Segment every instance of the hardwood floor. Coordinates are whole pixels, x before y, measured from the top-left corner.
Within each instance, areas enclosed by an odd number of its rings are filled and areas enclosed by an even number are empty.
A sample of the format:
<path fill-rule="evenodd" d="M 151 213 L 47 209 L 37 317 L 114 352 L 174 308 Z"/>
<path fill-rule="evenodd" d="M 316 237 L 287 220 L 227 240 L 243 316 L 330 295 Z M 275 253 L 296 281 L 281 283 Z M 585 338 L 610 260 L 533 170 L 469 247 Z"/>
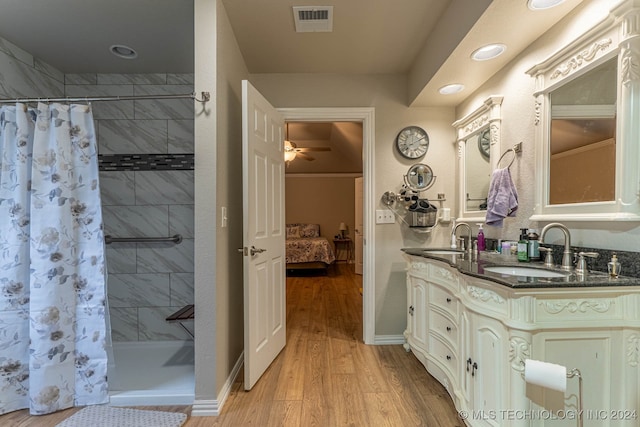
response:
<path fill-rule="evenodd" d="M 287 277 L 287 345 L 251 391 L 244 392 L 241 372 L 219 417 L 189 417 L 184 427 L 235 426 L 374 426 L 423 426 L 462 427 L 450 398 L 445 389 L 429 375 L 413 355 L 406 352 L 401 345 L 385 346 L 367 346 L 362 343 L 362 297 L 359 291 L 362 285 L 361 276 L 353 274 L 353 265 L 338 264 L 325 276 Z M 37 417 L 29 416 L 26 410 L 0 416 L 0 425 L 16 427 L 52 427 L 78 410 L 73 408 L 58 413 Z M 189 413 L 190 406 L 161 406 L 139 408 Z"/>

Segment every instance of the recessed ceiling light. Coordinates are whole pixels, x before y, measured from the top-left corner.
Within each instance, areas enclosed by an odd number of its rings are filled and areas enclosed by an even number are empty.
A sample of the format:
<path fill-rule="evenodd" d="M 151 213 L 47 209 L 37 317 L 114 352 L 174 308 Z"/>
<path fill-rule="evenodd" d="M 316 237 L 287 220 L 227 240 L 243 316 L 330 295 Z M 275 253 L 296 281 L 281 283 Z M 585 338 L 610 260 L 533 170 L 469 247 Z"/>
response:
<path fill-rule="evenodd" d="M 556 6 L 564 2 L 566 0 L 528 0 L 527 3 L 529 9 L 534 10 L 541 10 L 551 8 Z"/>
<path fill-rule="evenodd" d="M 506 46 L 503 44 L 496 43 L 498 44 L 492 44 L 484 46 L 476 50 L 471 54 L 471 58 L 477 61 L 483 61 L 492 59 L 500 55 L 506 50 Z"/>
<path fill-rule="evenodd" d="M 137 52 L 133 49 L 127 46 L 123 45 L 113 45 L 110 47 L 110 51 L 115 55 L 121 58 L 128 59 L 134 59 L 138 56 Z"/>
<path fill-rule="evenodd" d="M 444 86 L 439 89 L 439 93 L 445 95 L 453 94 L 461 92 L 464 88 L 464 85 L 460 84 L 451 84 Z"/>

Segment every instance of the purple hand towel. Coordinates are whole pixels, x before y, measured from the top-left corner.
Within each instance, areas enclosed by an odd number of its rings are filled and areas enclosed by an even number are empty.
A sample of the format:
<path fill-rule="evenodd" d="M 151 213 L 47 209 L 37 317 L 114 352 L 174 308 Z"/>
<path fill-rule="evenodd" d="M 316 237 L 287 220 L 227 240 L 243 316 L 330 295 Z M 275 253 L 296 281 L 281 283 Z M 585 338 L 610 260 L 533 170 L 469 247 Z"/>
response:
<path fill-rule="evenodd" d="M 502 169 L 496 169 L 492 174 L 489 190 L 487 204 L 486 224 L 489 225 L 503 227 L 503 219 L 506 217 L 513 217 L 518 207 L 518 198 L 516 189 L 510 174 L 509 167 Z"/>

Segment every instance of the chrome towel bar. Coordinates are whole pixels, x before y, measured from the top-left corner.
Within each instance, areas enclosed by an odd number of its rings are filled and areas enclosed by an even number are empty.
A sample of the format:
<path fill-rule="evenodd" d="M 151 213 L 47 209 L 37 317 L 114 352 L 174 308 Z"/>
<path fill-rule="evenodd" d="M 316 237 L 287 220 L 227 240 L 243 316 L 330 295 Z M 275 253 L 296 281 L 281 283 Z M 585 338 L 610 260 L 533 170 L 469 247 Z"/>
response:
<path fill-rule="evenodd" d="M 135 242 L 147 243 L 154 242 L 172 242 L 179 245 L 182 241 L 182 236 L 179 234 L 168 237 L 113 237 L 110 235 L 104 235 L 105 244 L 108 244 L 120 242 L 124 242 L 128 243 Z"/>

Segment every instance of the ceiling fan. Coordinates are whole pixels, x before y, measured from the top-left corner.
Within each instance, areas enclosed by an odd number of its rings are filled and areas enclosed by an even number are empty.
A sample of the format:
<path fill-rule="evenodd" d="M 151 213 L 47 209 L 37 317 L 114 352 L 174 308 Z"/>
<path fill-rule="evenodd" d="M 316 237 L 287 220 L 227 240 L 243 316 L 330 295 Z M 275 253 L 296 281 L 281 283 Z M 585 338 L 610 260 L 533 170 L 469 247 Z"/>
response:
<path fill-rule="evenodd" d="M 318 152 L 327 151 L 331 151 L 331 147 L 298 147 L 297 144 L 292 141 L 290 141 L 288 137 L 289 133 L 289 125 L 287 122 L 286 137 L 284 143 L 285 157 L 285 161 L 287 165 L 297 157 L 303 158 L 308 161 L 312 161 L 316 159 L 310 155 L 305 153 L 314 151 Z"/>

